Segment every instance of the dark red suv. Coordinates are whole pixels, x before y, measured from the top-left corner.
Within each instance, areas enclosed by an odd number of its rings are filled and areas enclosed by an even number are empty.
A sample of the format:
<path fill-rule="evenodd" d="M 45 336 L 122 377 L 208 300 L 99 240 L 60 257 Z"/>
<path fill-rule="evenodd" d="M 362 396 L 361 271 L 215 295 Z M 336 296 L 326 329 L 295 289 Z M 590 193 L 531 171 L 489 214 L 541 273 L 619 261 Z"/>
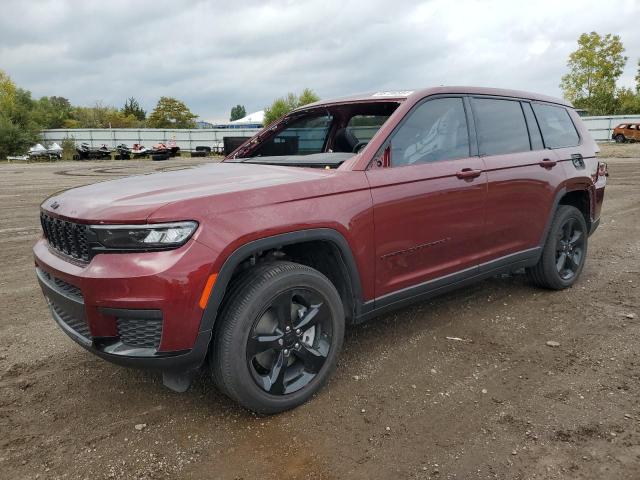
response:
<path fill-rule="evenodd" d="M 245 143 L 223 161 L 179 171 L 136 176 L 73 189 L 45 200 L 40 211 L 44 236 L 34 247 L 37 276 L 57 323 L 73 340 L 100 357 L 122 365 L 161 369 L 166 384 L 177 391 L 187 389 L 193 372 L 207 364 L 219 389 L 247 408 L 268 414 L 301 405 L 326 382 L 335 366 L 346 324 L 358 323 L 387 311 L 499 273 L 525 268 L 534 284 L 551 289 L 569 288 L 580 275 L 586 258 L 588 237 L 598 226 L 608 167 L 595 158 L 597 147 L 572 107 L 560 99 L 516 91 L 462 87 L 445 87 L 413 91 L 387 91 L 312 104 L 298 108 Z"/>

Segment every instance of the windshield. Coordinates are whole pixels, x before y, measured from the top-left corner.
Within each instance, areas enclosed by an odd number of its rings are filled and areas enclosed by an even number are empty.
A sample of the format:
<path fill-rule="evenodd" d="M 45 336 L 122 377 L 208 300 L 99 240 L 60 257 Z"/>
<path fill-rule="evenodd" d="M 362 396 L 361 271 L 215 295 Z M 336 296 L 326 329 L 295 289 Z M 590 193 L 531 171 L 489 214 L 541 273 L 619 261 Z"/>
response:
<path fill-rule="evenodd" d="M 225 161 L 236 162 L 327 168 L 335 168 L 363 149 L 374 136 L 400 103 L 396 101 L 379 101 L 336 105 L 319 106 L 309 111 L 295 112 L 261 133 L 249 143 L 239 149 L 234 156 Z"/>

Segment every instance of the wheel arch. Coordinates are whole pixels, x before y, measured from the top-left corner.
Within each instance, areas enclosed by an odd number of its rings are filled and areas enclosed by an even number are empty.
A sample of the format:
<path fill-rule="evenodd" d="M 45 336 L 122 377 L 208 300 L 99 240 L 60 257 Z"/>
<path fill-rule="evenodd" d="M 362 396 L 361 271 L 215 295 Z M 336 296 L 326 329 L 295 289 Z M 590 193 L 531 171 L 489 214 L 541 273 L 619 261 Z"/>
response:
<path fill-rule="evenodd" d="M 556 191 L 553 204 L 548 216 L 544 230 L 539 243 L 540 247 L 544 247 L 547 237 L 550 228 L 554 217 L 560 205 L 572 205 L 579 209 L 583 215 L 589 231 L 590 231 L 593 221 L 592 215 L 593 209 L 592 186 L 585 184 L 579 184 L 567 185 L 565 184 Z"/>
<path fill-rule="evenodd" d="M 230 254 L 224 262 L 217 275 L 216 281 L 210 295 L 201 320 L 200 332 L 213 330 L 214 326 L 229 285 L 237 273 L 244 271 L 243 265 L 250 264 L 266 253 L 280 252 L 286 257 L 317 269 L 330 278 L 338 290 L 343 301 L 347 315 L 347 321 L 352 321 L 359 315 L 363 301 L 362 287 L 358 268 L 353 254 L 348 242 L 340 232 L 331 228 L 316 228 L 290 232 L 262 238 L 247 243 L 239 247 Z M 336 263 L 318 267 L 317 256 L 322 253 L 315 251 L 308 255 L 304 255 L 300 252 L 303 247 L 317 246 L 323 245 L 335 254 Z M 301 258 L 308 258 L 316 256 L 316 260 L 306 261 L 300 261 Z"/>

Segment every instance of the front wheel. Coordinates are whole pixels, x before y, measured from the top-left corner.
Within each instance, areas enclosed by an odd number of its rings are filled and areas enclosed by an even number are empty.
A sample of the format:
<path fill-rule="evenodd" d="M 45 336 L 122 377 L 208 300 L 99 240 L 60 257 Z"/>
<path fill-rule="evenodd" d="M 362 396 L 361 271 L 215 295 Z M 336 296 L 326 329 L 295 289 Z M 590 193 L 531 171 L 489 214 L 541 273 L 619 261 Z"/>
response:
<path fill-rule="evenodd" d="M 528 270 L 528 274 L 531 280 L 536 284 L 543 287 L 557 290 L 567 288 L 574 284 L 583 269 L 587 252 L 588 234 L 586 222 L 583 215 L 577 208 L 567 205 L 561 205 L 555 215 L 548 234 L 542 254 L 537 264 Z"/>
<path fill-rule="evenodd" d="M 281 261 L 268 263 L 245 272 L 233 284 L 217 327 L 210 362 L 213 378 L 220 390 L 249 410 L 264 414 L 273 414 L 293 408 L 305 402 L 322 387 L 334 369 L 344 336 L 344 313 L 341 299 L 334 285 L 320 272 L 304 265 Z"/>
<path fill-rule="evenodd" d="M 625 142 L 625 138 L 624 135 L 620 134 L 619 134 L 615 136 L 615 139 L 616 143 L 623 143 Z"/>

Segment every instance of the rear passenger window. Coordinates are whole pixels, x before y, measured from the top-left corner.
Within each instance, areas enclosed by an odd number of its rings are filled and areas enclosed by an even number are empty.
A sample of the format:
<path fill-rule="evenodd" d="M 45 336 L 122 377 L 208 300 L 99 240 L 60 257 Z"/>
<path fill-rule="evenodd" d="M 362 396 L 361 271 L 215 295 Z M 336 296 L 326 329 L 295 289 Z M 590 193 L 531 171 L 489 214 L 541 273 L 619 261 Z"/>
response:
<path fill-rule="evenodd" d="M 391 140 L 391 165 L 395 167 L 451 159 L 464 158 L 470 155 L 467 125 L 462 98 L 439 98 L 427 101 L 416 108 L 394 134 Z"/>
<path fill-rule="evenodd" d="M 541 130 L 546 148 L 560 148 L 577 146 L 580 140 L 579 136 L 567 110 L 563 107 L 558 106 L 534 103 L 533 106 Z"/>
<path fill-rule="evenodd" d="M 527 102 L 523 102 L 522 104 L 529 132 L 531 142 L 531 146 L 532 150 L 540 150 L 544 149 L 544 145 L 542 139 L 539 127 L 532 109 L 531 105 Z"/>
<path fill-rule="evenodd" d="M 531 147 L 522 107 L 518 101 L 495 99 L 485 99 L 473 98 L 474 107 L 477 124 L 479 147 L 481 155 L 495 155 L 529 151 Z"/>

